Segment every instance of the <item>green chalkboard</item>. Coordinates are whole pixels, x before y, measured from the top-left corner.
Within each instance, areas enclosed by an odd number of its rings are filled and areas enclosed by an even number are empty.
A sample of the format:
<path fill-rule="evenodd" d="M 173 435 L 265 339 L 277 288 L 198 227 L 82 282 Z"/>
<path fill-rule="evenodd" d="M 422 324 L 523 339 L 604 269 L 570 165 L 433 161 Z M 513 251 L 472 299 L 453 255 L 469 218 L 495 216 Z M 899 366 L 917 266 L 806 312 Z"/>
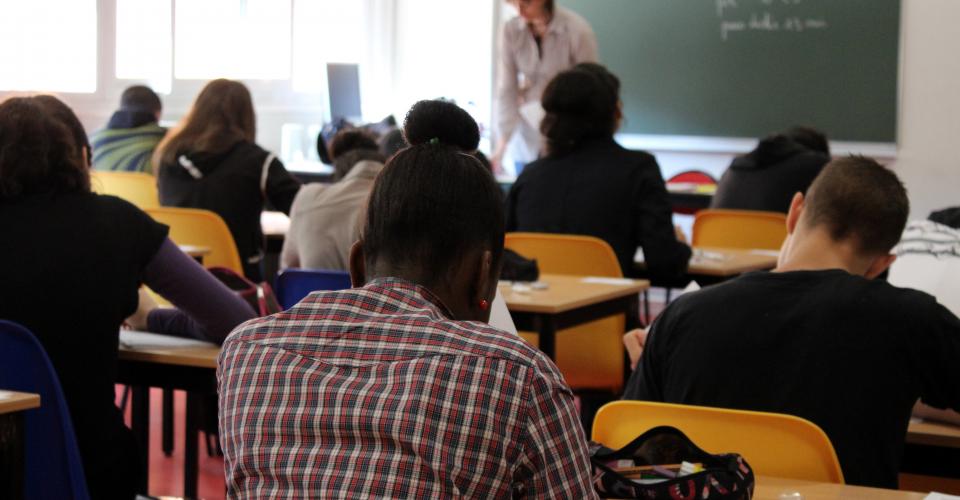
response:
<path fill-rule="evenodd" d="M 896 139 L 900 0 L 558 0 L 559 4 L 578 12 L 590 22 L 598 38 L 601 61 L 621 78 L 625 118 L 622 133 L 736 137 L 756 137 L 800 123 L 822 129 L 834 140 L 895 143 Z"/>

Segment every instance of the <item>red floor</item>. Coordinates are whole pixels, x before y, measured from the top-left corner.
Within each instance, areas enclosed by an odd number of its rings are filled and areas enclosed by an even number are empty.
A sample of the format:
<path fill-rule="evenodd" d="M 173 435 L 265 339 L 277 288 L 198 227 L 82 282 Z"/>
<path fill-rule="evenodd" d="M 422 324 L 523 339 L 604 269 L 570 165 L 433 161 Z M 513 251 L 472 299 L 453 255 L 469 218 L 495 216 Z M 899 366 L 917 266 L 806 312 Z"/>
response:
<path fill-rule="evenodd" d="M 164 456 L 161 449 L 161 389 L 151 389 L 150 442 L 150 462 L 149 492 L 151 496 L 183 496 L 183 451 L 184 433 L 183 424 L 185 416 L 185 394 L 181 391 L 175 391 L 174 412 L 174 453 L 169 457 Z M 222 456 L 209 457 L 201 434 L 199 441 L 199 470 L 198 493 L 201 499 L 223 499 L 225 495 L 225 487 Z M 118 400 L 122 389 L 118 385 Z"/>

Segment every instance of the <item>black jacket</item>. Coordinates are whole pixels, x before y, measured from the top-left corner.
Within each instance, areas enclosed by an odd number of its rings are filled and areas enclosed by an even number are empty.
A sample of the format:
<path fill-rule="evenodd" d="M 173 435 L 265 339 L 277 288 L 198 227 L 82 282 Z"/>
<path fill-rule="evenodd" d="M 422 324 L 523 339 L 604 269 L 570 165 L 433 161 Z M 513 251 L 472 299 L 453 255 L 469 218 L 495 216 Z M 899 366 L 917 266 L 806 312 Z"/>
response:
<path fill-rule="evenodd" d="M 165 206 L 208 209 L 219 214 L 229 227 L 237 245 L 246 277 L 258 282 L 261 278 L 259 263 L 262 256 L 263 240 L 260 216 L 266 200 L 275 208 L 287 214 L 300 186 L 299 182 L 290 175 L 279 160 L 274 159 L 269 167 L 265 193 L 265 200 L 260 187 L 262 167 L 269 153 L 254 143 L 240 142 L 226 152 L 218 154 L 200 153 L 180 153 L 176 164 L 163 164 L 159 170 L 158 178 L 160 202 Z M 193 168 L 183 165 L 188 162 Z"/>
<path fill-rule="evenodd" d="M 805 192 L 824 166 L 830 159 L 828 155 L 808 149 L 785 136 L 777 135 L 762 140 L 754 150 L 745 155 L 735 158 L 720 180 L 717 191 L 711 203 L 711 208 L 737 209 L 770 211 L 786 213 L 794 193 Z"/>
<path fill-rule="evenodd" d="M 611 139 L 589 141 L 579 146 L 574 152 L 558 157 L 543 158 L 527 165 L 511 189 L 507 201 L 507 231 L 538 232 L 597 236 L 609 243 L 616 254 L 625 275 L 635 276 L 634 256 L 638 247 L 643 249 L 651 279 L 673 281 L 685 272 L 691 253 L 690 248 L 676 240 L 672 222 L 672 212 L 662 175 L 654 157 L 648 153 L 624 149 Z"/>

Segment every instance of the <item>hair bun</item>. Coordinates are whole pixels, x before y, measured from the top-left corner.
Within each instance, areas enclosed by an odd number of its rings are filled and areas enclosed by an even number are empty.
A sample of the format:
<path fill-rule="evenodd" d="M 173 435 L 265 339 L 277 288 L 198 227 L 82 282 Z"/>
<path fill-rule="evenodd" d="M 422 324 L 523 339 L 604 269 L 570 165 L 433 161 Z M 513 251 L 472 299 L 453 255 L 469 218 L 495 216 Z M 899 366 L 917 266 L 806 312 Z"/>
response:
<path fill-rule="evenodd" d="M 405 117 L 403 129 L 407 143 L 413 146 L 425 144 L 442 144 L 454 147 L 465 152 L 471 152 L 477 149 L 480 139 L 479 128 L 475 120 L 464 110 L 452 102 L 443 100 L 422 100 L 413 105 Z"/>

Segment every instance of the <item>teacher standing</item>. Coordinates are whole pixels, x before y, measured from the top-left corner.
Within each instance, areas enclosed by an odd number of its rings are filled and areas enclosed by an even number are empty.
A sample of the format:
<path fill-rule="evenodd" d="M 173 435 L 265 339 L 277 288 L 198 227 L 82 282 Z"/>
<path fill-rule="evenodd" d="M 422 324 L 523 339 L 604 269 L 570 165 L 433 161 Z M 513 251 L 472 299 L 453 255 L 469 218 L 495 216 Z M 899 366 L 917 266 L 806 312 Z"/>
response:
<path fill-rule="evenodd" d="M 493 164 L 499 171 L 505 151 L 514 136 L 512 156 L 515 162 L 521 166 L 537 158 L 540 152 L 541 141 L 538 123 L 532 119 L 543 114 L 539 107 L 541 95 L 548 82 L 558 73 L 582 62 L 596 62 L 598 57 L 597 42 L 593 30 L 586 20 L 574 12 L 555 5 L 555 0 L 509 0 L 520 14 L 505 23 L 501 34 L 497 97 L 497 141 L 492 157 Z"/>

